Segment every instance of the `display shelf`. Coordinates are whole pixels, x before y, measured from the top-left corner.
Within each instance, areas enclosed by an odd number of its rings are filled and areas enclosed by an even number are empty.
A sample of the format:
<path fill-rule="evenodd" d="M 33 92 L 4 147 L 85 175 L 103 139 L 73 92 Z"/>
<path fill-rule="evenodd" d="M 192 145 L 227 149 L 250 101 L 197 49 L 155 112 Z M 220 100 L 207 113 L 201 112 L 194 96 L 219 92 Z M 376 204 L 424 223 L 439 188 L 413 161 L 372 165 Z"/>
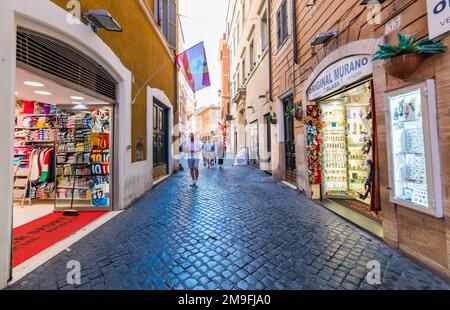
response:
<path fill-rule="evenodd" d="M 91 153 L 91 151 L 61 151 L 63 152 L 58 151 L 58 154 L 66 154 L 70 153 L 68 154 L 75 153 L 81 153 L 79 154 L 84 153 Z"/>
<path fill-rule="evenodd" d="M 55 129 L 57 128 L 51 127 L 15 127 L 16 130 L 39 130 L 43 129 L 48 130 Z"/>
<path fill-rule="evenodd" d="M 55 117 L 58 115 L 56 114 L 22 114 L 23 117 Z"/>
<path fill-rule="evenodd" d="M 55 143 L 55 141 L 53 140 L 28 140 L 24 142 L 28 143 Z"/>
<path fill-rule="evenodd" d="M 90 165 L 90 163 L 69 163 L 65 162 L 67 163 L 56 163 L 56 165 L 61 166 L 65 166 L 69 165 L 76 166 L 86 165 Z"/>
<path fill-rule="evenodd" d="M 422 152 L 398 152 L 394 154 L 397 155 L 411 155 L 422 156 L 425 154 Z"/>
<path fill-rule="evenodd" d="M 57 201 L 69 201 L 73 200 L 74 201 L 87 201 L 87 202 L 89 201 L 90 203 L 91 199 L 83 198 L 62 198 L 56 197 Z"/>
<path fill-rule="evenodd" d="M 58 189 L 72 189 L 73 187 L 69 186 L 59 186 L 58 184 Z M 75 188 L 73 189 L 84 190 L 88 190 L 91 188 L 79 187 L 74 187 Z"/>

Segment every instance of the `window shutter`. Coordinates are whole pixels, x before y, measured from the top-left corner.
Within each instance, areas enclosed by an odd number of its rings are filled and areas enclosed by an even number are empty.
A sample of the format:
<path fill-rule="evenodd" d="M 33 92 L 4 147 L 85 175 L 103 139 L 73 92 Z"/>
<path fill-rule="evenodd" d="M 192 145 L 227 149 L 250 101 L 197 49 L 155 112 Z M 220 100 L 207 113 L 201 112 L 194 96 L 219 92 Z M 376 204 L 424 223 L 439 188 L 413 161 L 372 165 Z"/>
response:
<path fill-rule="evenodd" d="M 279 48 L 282 43 L 282 40 L 281 36 L 282 32 L 280 31 L 282 31 L 281 27 L 282 23 L 281 18 L 281 11 L 280 9 L 277 13 L 277 44 Z"/>
<path fill-rule="evenodd" d="M 161 25 L 161 0 L 154 0 L 154 16 L 155 20 L 158 25 Z"/>
<path fill-rule="evenodd" d="M 169 16 L 168 12 L 169 4 L 169 0 L 162 0 L 162 31 L 166 39 L 168 40 L 168 22 Z"/>
<path fill-rule="evenodd" d="M 168 29 L 168 37 L 167 39 L 169 44 L 172 48 L 176 49 L 177 45 L 177 13 L 176 0 L 169 0 Z"/>
<path fill-rule="evenodd" d="M 282 7 L 282 16 L 283 26 L 282 25 L 283 32 L 283 36 L 282 34 L 283 41 L 284 41 L 288 34 L 288 23 L 287 6 L 287 1 L 285 1 Z"/>

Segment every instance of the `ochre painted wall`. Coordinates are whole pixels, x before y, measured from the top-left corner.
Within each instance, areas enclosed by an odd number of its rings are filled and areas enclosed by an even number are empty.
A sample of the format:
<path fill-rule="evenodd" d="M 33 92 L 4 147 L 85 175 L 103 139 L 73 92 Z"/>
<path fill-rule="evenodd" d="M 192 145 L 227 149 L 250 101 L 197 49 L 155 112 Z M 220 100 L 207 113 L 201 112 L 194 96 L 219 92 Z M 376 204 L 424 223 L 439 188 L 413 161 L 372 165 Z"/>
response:
<path fill-rule="evenodd" d="M 122 33 L 109 32 L 101 29 L 98 34 L 101 38 L 115 53 L 120 59 L 125 67 L 129 69 L 134 76 L 133 91 L 133 97 L 146 80 L 163 65 L 167 63 L 170 58 L 163 44 L 138 4 L 136 0 L 81 0 L 81 12 L 97 9 L 106 9 L 124 29 Z M 145 160 L 147 152 L 145 148 L 147 126 L 146 111 L 146 93 L 144 90 L 139 96 L 132 108 L 132 162 L 136 161 L 136 145 L 138 140 L 142 141 L 144 145 L 143 159 Z M 170 100 L 173 105 L 176 106 L 175 73 L 176 68 L 174 63 L 170 61 L 153 79 L 149 84 L 153 88 L 157 88 L 163 90 Z M 67 0 L 51 0 L 66 10 Z M 148 0 L 149 7 L 153 10 L 153 0 Z"/>

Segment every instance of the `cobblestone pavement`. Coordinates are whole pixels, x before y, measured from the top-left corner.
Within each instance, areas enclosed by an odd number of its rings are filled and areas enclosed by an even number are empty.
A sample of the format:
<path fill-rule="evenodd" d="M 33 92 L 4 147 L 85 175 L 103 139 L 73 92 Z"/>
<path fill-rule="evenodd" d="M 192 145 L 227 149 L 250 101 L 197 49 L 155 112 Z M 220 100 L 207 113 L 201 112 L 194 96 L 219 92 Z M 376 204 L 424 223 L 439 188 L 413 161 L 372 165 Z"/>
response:
<path fill-rule="evenodd" d="M 189 187 L 188 171 L 176 174 L 145 195 L 131 207 L 72 246 L 70 251 L 64 251 L 15 284 L 9 289 L 351 289 L 450 289 L 450 283 L 415 263 L 387 245 L 320 206 L 300 196 L 293 190 L 262 172 L 250 167 L 233 167 L 229 164 L 223 172 L 216 169 L 202 169 L 198 188 Z M 66 263 L 70 260 L 78 260 L 82 264 L 81 285 L 75 287 L 68 285 Z M 371 286 L 365 280 L 369 260 L 379 260 L 382 270 L 382 284 Z"/>

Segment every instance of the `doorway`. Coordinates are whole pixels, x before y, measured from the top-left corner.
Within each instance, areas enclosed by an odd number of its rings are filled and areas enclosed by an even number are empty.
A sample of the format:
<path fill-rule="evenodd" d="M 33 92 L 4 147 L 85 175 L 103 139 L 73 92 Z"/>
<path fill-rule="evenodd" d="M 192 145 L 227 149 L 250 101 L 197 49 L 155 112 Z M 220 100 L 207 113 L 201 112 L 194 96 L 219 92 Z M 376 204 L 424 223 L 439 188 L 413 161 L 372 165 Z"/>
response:
<path fill-rule="evenodd" d="M 168 175 L 169 171 L 168 162 L 168 110 L 163 107 L 162 103 L 155 99 L 154 98 L 153 107 L 153 168 L 153 179 L 157 180 L 164 176 Z"/>
<path fill-rule="evenodd" d="M 53 80 L 25 69 L 16 67 L 16 95 L 14 125 L 13 222 L 12 258 L 11 265 L 16 267 L 58 242 L 73 234 L 113 209 L 113 178 L 114 104 L 87 94 L 79 90 L 62 86 Z M 78 216 L 66 216 L 63 212 L 69 209 L 78 210 Z"/>
<path fill-rule="evenodd" d="M 297 178 L 296 167 L 295 139 L 294 126 L 294 121 L 291 116 L 284 113 L 284 121 L 285 151 L 285 181 L 286 181 L 294 185 L 297 185 L 296 176 Z M 293 97 L 292 95 L 283 100 L 283 111 L 285 111 L 288 106 L 293 104 Z"/>
<path fill-rule="evenodd" d="M 374 176 L 376 165 L 374 145 L 374 130 L 373 126 L 374 118 L 373 99 L 371 89 L 371 82 L 367 81 L 351 87 L 344 91 L 319 101 L 322 112 L 322 120 L 324 124 L 322 151 L 323 179 L 322 188 L 322 196 L 335 204 L 355 212 L 380 225 L 382 221 L 382 212 L 376 208 L 374 203 L 373 190 Z"/>
<path fill-rule="evenodd" d="M 258 121 L 256 120 L 251 123 L 250 124 L 249 128 L 250 134 L 250 138 L 249 159 L 249 164 L 251 165 L 259 168 L 259 138 L 258 125 Z"/>

